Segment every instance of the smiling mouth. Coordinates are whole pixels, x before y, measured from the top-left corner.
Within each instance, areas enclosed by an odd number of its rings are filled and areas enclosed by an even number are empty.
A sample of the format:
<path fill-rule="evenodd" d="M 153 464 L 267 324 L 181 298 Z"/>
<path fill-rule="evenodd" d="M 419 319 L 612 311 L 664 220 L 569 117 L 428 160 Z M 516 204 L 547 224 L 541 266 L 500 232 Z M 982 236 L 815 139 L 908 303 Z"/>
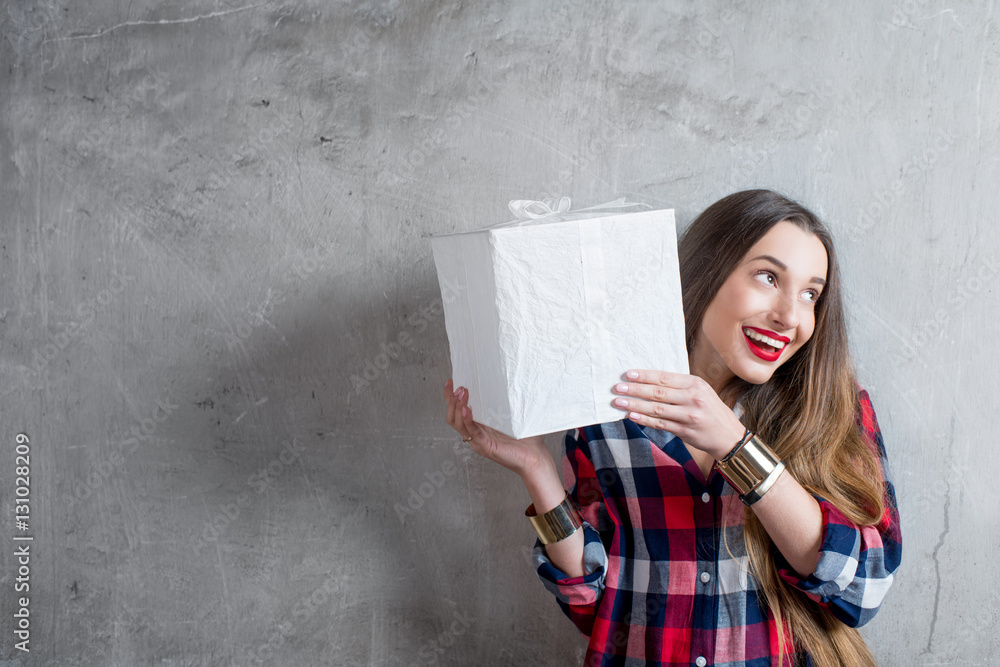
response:
<path fill-rule="evenodd" d="M 769 336 L 754 328 L 744 327 L 743 332 L 748 345 L 752 352 L 757 356 L 766 361 L 774 361 L 778 359 L 783 349 L 789 341 L 787 338 L 783 337 L 776 338 Z"/>

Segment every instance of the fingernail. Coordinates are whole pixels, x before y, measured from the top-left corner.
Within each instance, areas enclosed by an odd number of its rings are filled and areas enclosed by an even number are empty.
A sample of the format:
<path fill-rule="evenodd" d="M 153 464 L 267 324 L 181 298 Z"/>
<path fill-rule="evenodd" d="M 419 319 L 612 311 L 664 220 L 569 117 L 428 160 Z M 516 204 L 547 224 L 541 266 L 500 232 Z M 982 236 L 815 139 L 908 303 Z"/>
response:
<path fill-rule="evenodd" d="M 623 383 L 621 383 L 616 386 L 616 390 L 620 393 L 627 393 L 628 391 L 628 385 Z"/>
<path fill-rule="evenodd" d="M 636 379 L 639 377 L 639 373 L 636 371 L 629 371 L 626 376 L 630 378 L 631 379 Z"/>
<path fill-rule="evenodd" d="M 463 417 L 467 416 L 468 412 L 468 409 L 465 407 L 462 408 L 462 413 Z"/>
<path fill-rule="evenodd" d="M 619 407 L 627 408 L 628 406 L 628 401 L 622 398 L 618 398 L 614 400 L 614 404 Z"/>

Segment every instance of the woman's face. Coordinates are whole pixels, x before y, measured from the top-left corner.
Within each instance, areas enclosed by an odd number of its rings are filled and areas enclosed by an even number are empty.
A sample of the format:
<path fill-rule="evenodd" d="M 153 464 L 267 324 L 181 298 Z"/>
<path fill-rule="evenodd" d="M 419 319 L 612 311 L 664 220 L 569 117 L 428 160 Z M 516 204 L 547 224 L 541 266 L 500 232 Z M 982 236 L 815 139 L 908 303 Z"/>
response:
<path fill-rule="evenodd" d="M 780 365 L 784 363 L 810 339 L 815 325 L 815 304 L 825 284 L 828 264 L 827 254 L 821 240 L 791 222 L 783 221 L 774 226 L 754 245 L 729 276 L 706 310 L 691 358 L 691 372 L 706 380 L 718 391 L 735 375 L 752 384 L 765 383 Z"/>

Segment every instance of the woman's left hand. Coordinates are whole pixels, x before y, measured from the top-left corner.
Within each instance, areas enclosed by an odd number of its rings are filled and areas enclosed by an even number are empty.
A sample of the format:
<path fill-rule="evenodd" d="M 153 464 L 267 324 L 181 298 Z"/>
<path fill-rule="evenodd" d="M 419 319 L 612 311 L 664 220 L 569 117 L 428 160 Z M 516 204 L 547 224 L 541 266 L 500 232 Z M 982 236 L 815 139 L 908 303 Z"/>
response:
<path fill-rule="evenodd" d="M 723 458 L 744 435 L 745 427 L 709 384 L 698 376 L 660 371 L 635 369 L 627 372 L 625 381 L 615 386 L 615 392 L 624 396 L 613 401 L 614 407 L 627 411 L 627 417 L 638 424 L 667 431 L 679 437 L 688 445 L 711 454 L 717 459 Z"/>

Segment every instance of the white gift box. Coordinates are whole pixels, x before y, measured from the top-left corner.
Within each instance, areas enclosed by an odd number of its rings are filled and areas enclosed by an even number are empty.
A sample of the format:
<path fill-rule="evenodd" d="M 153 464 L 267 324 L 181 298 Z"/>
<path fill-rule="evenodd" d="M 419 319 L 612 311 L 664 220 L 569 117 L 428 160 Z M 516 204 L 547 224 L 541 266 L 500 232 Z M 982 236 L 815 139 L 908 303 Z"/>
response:
<path fill-rule="evenodd" d="M 628 369 L 641 368 L 688 373 L 674 215 L 672 209 L 626 212 L 622 201 L 568 213 L 568 201 L 565 197 L 558 211 L 532 220 L 511 222 L 475 231 L 440 235 L 430 239 L 440 287 L 449 286 L 449 299 L 442 299 L 455 387 L 466 386 L 475 419 L 516 439 L 625 418 L 628 413 L 613 406 L 614 386 Z M 530 213 L 541 202 L 511 202 L 512 211 Z"/>

